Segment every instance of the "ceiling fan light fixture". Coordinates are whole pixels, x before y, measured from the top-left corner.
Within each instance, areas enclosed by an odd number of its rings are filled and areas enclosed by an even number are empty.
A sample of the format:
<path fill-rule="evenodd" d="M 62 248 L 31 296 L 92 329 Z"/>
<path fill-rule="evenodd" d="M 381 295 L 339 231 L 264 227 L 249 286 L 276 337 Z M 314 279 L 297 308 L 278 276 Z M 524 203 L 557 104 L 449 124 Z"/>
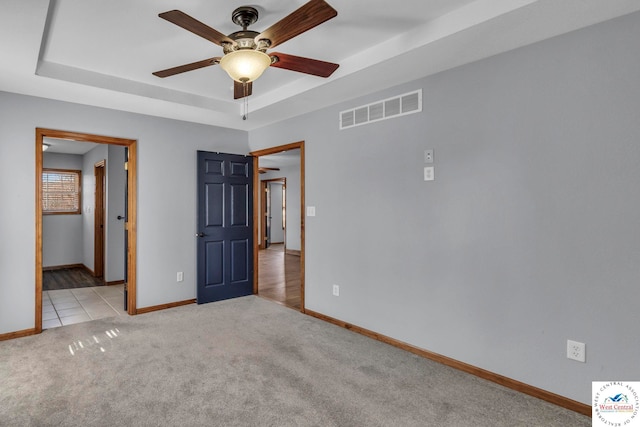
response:
<path fill-rule="evenodd" d="M 219 64 L 234 81 L 234 99 L 246 98 L 252 94 L 252 81 L 256 80 L 269 66 L 316 76 L 328 78 L 340 65 L 319 60 L 280 53 L 266 54 L 267 50 L 275 47 L 337 16 L 338 12 L 324 0 L 309 0 L 303 5 L 261 32 L 251 30 L 248 28 L 258 20 L 258 9 L 251 6 L 242 6 L 235 9 L 232 15 L 232 21 L 243 29 L 227 35 L 214 29 L 179 10 L 172 10 L 160 13 L 159 17 L 211 42 L 221 47 L 224 56 L 211 58 L 154 72 L 153 75 L 162 78 Z"/>
<path fill-rule="evenodd" d="M 269 55 L 261 51 L 250 49 L 241 49 L 228 53 L 220 59 L 220 65 L 228 74 L 233 80 L 244 83 L 252 82 L 261 76 L 264 71 L 271 65 L 271 59 Z"/>

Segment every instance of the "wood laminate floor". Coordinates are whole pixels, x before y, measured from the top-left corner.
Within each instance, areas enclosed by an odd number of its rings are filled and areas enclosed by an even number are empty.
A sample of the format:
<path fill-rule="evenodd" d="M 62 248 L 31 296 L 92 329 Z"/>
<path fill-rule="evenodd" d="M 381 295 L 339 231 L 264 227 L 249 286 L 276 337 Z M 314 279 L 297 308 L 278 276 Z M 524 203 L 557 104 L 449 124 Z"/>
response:
<path fill-rule="evenodd" d="M 284 253 L 284 244 L 274 244 L 270 248 L 259 251 L 259 277 L 258 294 L 262 297 L 269 299 L 289 307 L 300 310 L 301 306 L 301 299 L 300 278 L 301 272 L 300 263 L 301 257 Z"/>
<path fill-rule="evenodd" d="M 87 269 L 79 267 L 74 267 L 72 268 L 68 268 L 44 271 L 43 272 L 43 291 L 67 289 L 75 289 L 79 288 L 103 286 L 104 284 L 103 279 L 94 277 L 91 274 Z"/>

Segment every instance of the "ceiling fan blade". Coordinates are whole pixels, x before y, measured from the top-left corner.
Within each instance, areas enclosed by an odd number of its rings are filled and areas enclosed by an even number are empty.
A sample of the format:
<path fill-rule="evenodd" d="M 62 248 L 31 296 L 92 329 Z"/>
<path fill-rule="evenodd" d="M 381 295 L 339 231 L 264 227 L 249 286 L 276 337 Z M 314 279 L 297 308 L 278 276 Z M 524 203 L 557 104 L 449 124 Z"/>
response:
<path fill-rule="evenodd" d="M 281 169 L 279 168 L 261 167 L 259 167 L 259 173 L 262 174 L 266 173 L 269 171 L 278 171 Z"/>
<path fill-rule="evenodd" d="M 239 82 L 234 80 L 234 99 L 239 99 L 252 94 L 252 82 L 244 83 Z M 246 93 L 245 90 L 245 84 L 246 86 Z"/>
<path fill-rule="evenodd" d="M 272 53 L 269 55 L 278 59 L 272 63 L 271 67 L 276 67 L 313 75 L 327 78 L 340 66 L 338 64 L 302 57 L 280 53 Z"/>
<path fill-rule="evenodd" d="M 334 17 L 337 16 L 337 11 L 323 0 L 312 0 L 307 3 L 264 31 L 255 38 L 257 43 L 260 39 L 267 39 L 271 42 L 270 47 L 274 47 Z"/>
<path fill-rule="evenodd" d="M 221 58 L 219 57 L 214 57 L 200 61 L 171 68 L 151 73 L 159 77 L 164 78 L 185 72 L 190 71 L 209 66 L 217 64 Z"/>
<path fill-rule="evenodd" d="M 220 46 L 223 42 L 228 43 L 234 43 L 232 39 L 192 17 L 179 10 L 173 10 L 161 13 L 158 16 L 193 33 L 202 37 Z"/>

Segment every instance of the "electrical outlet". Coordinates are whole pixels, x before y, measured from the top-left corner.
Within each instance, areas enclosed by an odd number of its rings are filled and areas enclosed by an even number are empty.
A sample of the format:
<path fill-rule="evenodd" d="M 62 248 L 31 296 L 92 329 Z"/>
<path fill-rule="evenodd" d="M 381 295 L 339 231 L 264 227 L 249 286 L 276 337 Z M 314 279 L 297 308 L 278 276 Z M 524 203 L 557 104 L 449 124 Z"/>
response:
<path fill-rule="evenodd" d="M 578 342 L 570 340 L 567 340 L 567 358 L 581 362 L 586 362 L 586 347 L 585 343 Z"/>
<path fill-rule="evenodd" d="M 335 284 L 333 284 L 333 296 L 339 296 L 339 285 Z"/>
<path fill-rule="evenodd" d="M 177 272 L 177 282 L 182 282 L 183 280 L 183 272 Z"/>

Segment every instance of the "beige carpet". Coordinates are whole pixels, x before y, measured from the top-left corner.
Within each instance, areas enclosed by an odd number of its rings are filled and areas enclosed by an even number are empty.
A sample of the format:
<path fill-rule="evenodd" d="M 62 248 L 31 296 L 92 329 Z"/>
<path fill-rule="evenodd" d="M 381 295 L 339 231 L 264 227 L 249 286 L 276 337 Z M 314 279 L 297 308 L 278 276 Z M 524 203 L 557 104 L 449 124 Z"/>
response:
<path fill-rule="evenodd" d="M 193 305 L 131 317 L 111 318 L 47 330 L 41 335 L 0 342 L 0 426 L 392 426 L 591 426 L 589 418 L 441 365 L 254 296 L 199 306 Z"/>

